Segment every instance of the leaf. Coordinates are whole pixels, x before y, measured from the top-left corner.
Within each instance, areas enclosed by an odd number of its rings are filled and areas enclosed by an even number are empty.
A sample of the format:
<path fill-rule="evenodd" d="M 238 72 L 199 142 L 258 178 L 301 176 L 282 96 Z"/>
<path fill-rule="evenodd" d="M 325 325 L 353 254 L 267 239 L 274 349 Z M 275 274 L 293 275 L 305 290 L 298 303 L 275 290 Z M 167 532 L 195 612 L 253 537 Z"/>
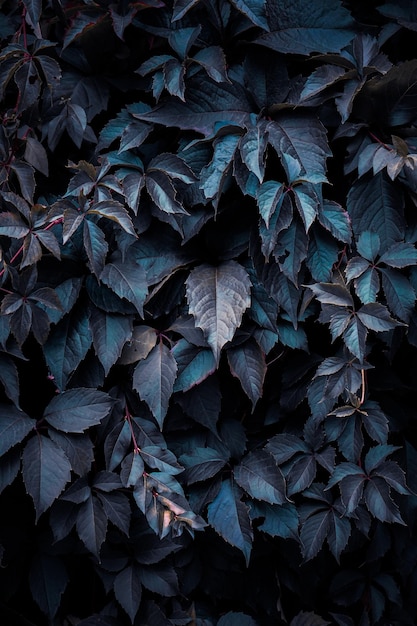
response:
<path fill-rule="evenodd" d="M 61 493 L 71 477 L 71 468 L 70 463 L 62 449 L 50 439 L 43 435 L 37 434 L 28 441 L 22 455 L 22 472 L 24 481 L 27 491 L 32 498 L 34 503 L 36 515 L 36 521 L 52 504 Z"/>
<path fill-rule="evenodd" d="M 27 414 L 13 406 L 2 404 L 0 407 L 0 457 L 4 455 L 8 450 L 17 444 L 22 442 L 29 433 L 36 425 L 35 420 L 31 419 Z"/>
<path fill-rule="evenodd" d="M 65 391 L 57 396 L 53 397 L 45 409 L 43 418 L 52 426 L 61 431 L 68 433 L 81 433 L 92 426 L 99 424 L 108 414 L 113 406 L 113 400 L 108 394 L 101 391 L 85 388 L 77 388 Z"/>
<path fill-rule="evenodd" d="M 255 40 L 257 43 L 282 53 L 308 55 L 314 52 L 338 52 L 347 45 L 354 36 L 353 23 L 350 13 L 346 8 L 342 7 L 340 2 L 334 2 L 330 0 L 326 0 L 313 10 L 310 3 L 306 0 L 296 0 L 296 2 L 285 0 L 280 6 L 275 8 L 269 18 L 270 32 L 263 34 Z"/>
<path fill-rule="evenodd" d="M 415 59 L 411 59 L 391 68 L 385 75 L 375 77 L 366 83 L 361 92 L 359 101 L 357 105 L 360 116 L 364 116 L 368 119 L 377 120 L 388 126 L 395 127 L 410 124 L 415 118 L 413 111 L 417 98 L 417 63 Z"/>
<path fill-rule="evenodd" d="M 253 618 L 246 614 L 242 612 L 237 612 L 229 611 L 229 612 L 221 616 L 217 623 L 217 626 L 257 626 L 257 622 Z"/>
<path fill-rule="evenodd" d="M 291 183 L 291 176 L 285 160 L 285 154 L 297 161 L 301 167 L 301 176 L 306 175 L 314 178 L 315 182 L 326 182 L 326 158 L 331 155 L 327 140 L 325 128 L 317 118 L 310 115 L 293 116 L 286 114 L 280 114 L 278 118 L 267 125 L 267 130 L 269 134 L 269 141 L 281 159 L 283 167 L 287 169 L 287 175 Z"/>
<path fill-rule="evenodd" d="M 219 491 L 215 498 L 208 506 L 208 522 L 224 540 L 239 549 L 243 553 L 247 565 L 249 561 L 252 547 L 253 533 L 247 507 L 240 499 L 238 493 L 234 487 L 230 479 L 225 479 L 222 483 Z"/>
<path fill-rule="evenodd" d="M 330 526 L 327 538 L 328 545 L 337 562 L 340 562 L 340 556 L 342 551 L 346 548 L 351 532 L 351 526 L 349 520 L 346 518 L 341 516 L 336 510 L 332 510 L 332 514 L 330 520 Z"/>
<path fill-rule="evenodd" d="M 289 496 L 304 490 L 311 485 L 316 475 L 316 460 L 314 454 L 307 455 L 307 454 L 296 460 L 291 466 L 290 472 L 288 478 L 288 492 Z"/>
<path fill-rule="evenodd" d="M 357 312 L 357 315 L 363 324 L 368 328 L 377 332 L 385 331 L 393 329 L 401 323 L 390 317 L 387 308 L 383 305 L 375 302 L 375 303 L 364 304 Z"/>
<path fill-rule="evenodd" d="M 96 494 L 103 505 L 103 509 L 109 521 L 127 537 L 129 535 L 131 516 L 131 512 L 129 500 L 126 494 L 114 491 L 110 493 L 104 493 L 100 491 Z"/>
<path fill-rule="evenodd" d="M 85 219 L 83 223 L 83 240 L 89 263 L 92 270 L 97 277 L 100 275 L 105 265 L 108 249 L 108 245 L 103 231 L 93 222 L 91 220 Z"/>
<path fill-rule="evenodd" d="M 240 11 L 255 25 L 267 31 L 269 30 L 268 23 L 266 16 L 266 11 L 265 0 L 232 0 L 232 4 Z"/>
<path fill-rule="evenodd" d="M 88 435 L 82 434 L 67 434 L 50 428 L 49 433 L 50 438 L 62 449 L 69 460 L 73 471 L 75 473 L 79 476 L 83 476 L 89 472 L 94 459 L 94 447 L 92 442 Z"/>
<path fill-rule="evenodd" d="M 92 340 L 87 311 L 83 308 L 76 307 L 66 316 L 51 331 L 43 349 L 47 365 L 54 378 L 57 388 L 62 392 L 65 388 L 70 376 L 77 368 L 85 357 L 91 345 Z M 76 290 L 73 294 L 74 298 L 78 295 Z M 63 284 L 68 290 L 68 282 Z M 68 302 L 68 306 L 72 305 L 72 300 Z"/>
<path fill-rule="evenodd" d="M 106 313 L 95 307 L 90 309 L 90 324 L 94 349 L 99 359 L 102 364 L 106 375 L 107 375 L 111 367 L 115 364 L 121 353 L 124 345 L 132 337 L 132 319 L 128 316 Z"/>
<path fill-rule="evenodd" d="M 188 213 L 177 199 L 177 192 L 170 178 L 164 173 L 158 170 L 154 170 L 149 172 L 145 178 L 146 188 L 151 198 L 161 211 L 170 214 L 181 214 L 188 215 Z"/>
<path fill-rule="evenodd" d="M 351 231 L 351 225 L 348 212 L 339 204 L 325 199 L 318 207 L 318 219 L 323 226 L 336 238 L 345 243 L 350 243 L 352 234 Z"/>
<path fill-rule="evenodd" d="M 389 309 L 395 315 L 404 322 L 408 323 L 415 305 L 416 297 L 415 291 L 406 276 L 393 269 L 387 268 L 381 268 L 382 285 Z"/>
<path fill-rule="evenodd" d="M 263 522 L 256 526 L 260 530 L 274 537 L 281 537 L 284 539 L 292 539 L 298 542 L 299 538 L 298 532 L 299 518 L 296 506 L 287 502 L 282 505 L 268 504 L 264 502 L 252 502 L 250 506 L 250 514 L 253 519 L 263 518 Z"/>
<path fill-rule="evenodd" d="M 227 461 L 218 451 L 209 447 L 202 448 L 198 447 L 189 452 L 180 456 L 179 461 L 185 468 L 183 476 L 187 484 L 191 484 L 211 478 L 214 476 L 223 468 Z"/>
<path fill-rule="evenodd" d="M 200 176 L 200 183 L 199 187 L 203 190 L 205 197 L 213 201 L 216 208 L 218 205 L 219 199 L 223 191 L 228 174 L 229 174 L 232 162 L 240 141 L 240 134 L 235 133 L 217 137 L 213 144 L 214 148 L 213 158 L 210 163 L 202 169 Z"/>
<path fill-rule="evenodd" d="M 134 326 L 133 331 L 129 339 L 124 345 L 119 362 L 124 365 L 134 363 L 146 357 L 155 345 L 157 340 L 157 335 L 155 331 L 152 327 L 145 325 Z"/>
<path fill-rule="evenodd" d="M 375 233 L 380 237 L 382 253 L 398 241 L 404 238 L 403 197 L 398 188 L 381 172 L 370 178 L 362 178 L 354 182 L 347 196 L 347 207 L 352 223 L 353 232 L 358 236 L 365 231 L 370 231 Z"/>
<path fill-rule="evenodd" d="M 398 242 L 390 247 L 386 252 L 381 255 L 379 262 L 395 268 L 403 268 L 408 266 L 417 264 L 417 250 L 413 244 L 406 242 Z"/>
<path fill-rule="evenodd" d="M 331 623 L 327 621 L 321 617 L 313 612 L 301 611 L 290 621 L 290 626 L 327 626 Z"/>
<path fill-rule="evenodd" d="M 191 344 L 184 339 L 180 339 L 175 345 L 171 351 L 176 361 L 178 369 L 174 387 L 175 392 L 180 391 L 184 392 L 189 390 L 196 385 L 198 385 L 202 382 L 215 371 L 216 367 L 215 359 L 211 350 L 207 348 L 200 348 Z"/>
<path fill-rule="evenodd" d="M 0 235 L 16 238 L 21 238 L 26 236 L 29 232 L 29 228 L 27 224 L 22 219 L 18 214 L 5 211 L 0 214 Z"/>
<path fill-rule="evenodd" d="M 322 510 L 317 513 L 310 515 L 301 526 L 300 534 L 300 538 L 302 545 L 302 552 L 304 560 L 307 561 L 317 556 L 329 531 L 330 526 L 331 514 L 330 510 Z"/>
<path fill-rule="evenodd" d="M 100 551 L 107 534 L 107 517 L 100 501 L 97 497 L 90 493 L 86 501 L 80 506 L 76 521 L 76 528 L 78 535 L 86 548 L 90 552 L 100 561 Z"/>
<path fill-rule="evenodd" d="M 32 562 L 29 573 L 29 584 L 33 598 L 43 613 L 47 615 L 51 620 L 55 617 L 61 602 L 61 598 L 67 586 L 69 579 L 66 567 L 61 558 L 46 554 L 40 554 L 35 556 Z"/>
<path fill-rule="evenodd" d="M 364 492 L 364 496 L 366 504 L 370 513 L 382 522 L 397 523 L 402 525 L 406 525 L 401 516 L 397 506 L 390 497 L 390 490 L 388 484 L 381 478 L 377 477 L 367 482 Z"/>
<path fill-rule="evenodd" d="M 141 399 L 147 404 L 161 429 L 167 412 L 170 399 L 173 391 L 175 378 L 177 373 L 177 365 L 174 357 L 169 349 L 160 341 L 150 352 L 145 359 L 141 360 L 136 366 L 133 375 L 133 387 L 138 393 Z"/>
<path fill-rule="evenodd" d="M 271 504 L 283 504 L 287 501 L 285 481 L 281 471 L 270 454 L 262 450 L 257 450 L 246 455 L 239 465 L 235 466 L 233 473 L 236 482 L 253 498 L 267 502 Z"/>
<path fill-rule="evenodd" d="M 351 295 L 344 285 L 334 283 L 321 283 L 317 284 L 312 284 L 307 286 L 311 289 L 321 303 L 345 307 L 353 307 L 353 300 Z"/>
<path fill-rule="evenodd" d="M 114 580 L 113 587 L 116 599 L 128 615 L 133 624 L 140 605 L 142 593 L 142 586 L 140 580 L 140 571 L 138 566 L 136 563 L 132 563 L 118 573 Z"/>
<path fill-rule="evenodd" d="M 143 317 L 143 305 L 148 292 L 148 287 L 144 269 L 134 262 L 116 260 L 106 265 L 100 275 L 100 280 L 117 294 L 120 298 L 124 298 L 133 304 L 136 308 L 140 316 Z"/>
<path fill-rule="evenodd" d="M 234 260 L 224 262 L 217 266 L 211 266 L 207 264 L 203 264 L 192 270 L 186 282 L 186 293 L 190 312 L 195 318 L 197 326 L 202 328 L 218 365 L 222 347 L 233 338 L 236 329 L 240 326 L 243 314 L 250 305 L 250 279 L 243 267 Z"/>
<path fill-rule="evenodd" d="M 244 391 L 251 401 L 253 409 L 263 393 L 263 385 L 267 369 L 265 361 L 265 355 L 257 343 L 253 340 L 249 340 L 244 343 L 232 348 L 227 351 L 227 357 L 232 375 L 238 378 Z"/>

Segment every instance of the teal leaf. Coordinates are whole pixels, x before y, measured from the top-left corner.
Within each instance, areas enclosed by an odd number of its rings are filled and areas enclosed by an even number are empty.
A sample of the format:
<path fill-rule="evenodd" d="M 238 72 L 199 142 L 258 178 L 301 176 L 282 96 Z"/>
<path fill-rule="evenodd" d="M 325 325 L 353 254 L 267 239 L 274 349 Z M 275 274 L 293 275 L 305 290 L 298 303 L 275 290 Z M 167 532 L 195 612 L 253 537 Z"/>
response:
<path fill-rule="evenodd" d="M 180 391 L 184 392 L 189 390 L 196 385 L 198 385 L 216 370 L 216 362 L 212 351 L 208 348 L 202 348 L 193 345 L 184 339 L 180 339 L 171 350 L 178 367 L 178 371 L 174 386 L 174 392 Z"/>
<path fill-rule="evenodd" d="M 107 313 L 95 307 L 90 309 L 90 315 L 89 319 L 93 343 L 95 351 L 107 375 L 110 369 L 116 362 L 119 357 L 126 342 L 130 340 L 132 336 L 132 319 L 130 316 Z"/>
<path fill-rule="evenodd" d="M 136 308 L 141 317 L 143 317 L 143 305 L 148 293 L 148 286 L 144 269 L 134 262 L 130 261 L 122 261 L 116 260 L 105 265 L 100 275 L 100 280 L 117 294 L 120 298 L 124 298 L 133 304 Z"/>
<path fill-rule="evenodd" d="M 292 54 L 309 55 L 314 52 L 318 53 L 339 52 L 353 39 L 355 33 L 353 29 L 354 23 L 349 11 L 339 1 L 327 0 L 314 7 L 306 0 L 286 0 L 273 10 L 269 18 L 270 32 L 260 36 L 256 41 L 259 44 L 285 54 Z"/>
<path fill-rule="evenodd" d="M 246 455 L 238 465 L 234 467 L 233 474 L 236 481 L 252 498 L 274 504 L 283 504 L 287 501 L 286 494 L 286 486 L 284 476 L 271 455 L 267 452 L 263 450 L 256 450 Z"/>
<path fill-rule="evenodd" d="M 248 565 L 252 548 L 253 536 L 252 528 L 247 506 L 241 501 L 239 492 L 233 485 L 230 479 L 225 479 L 222 483 L 219 491 L 215 498 L 208 506 L 208 522 L 225 541 L 238 549 L 243 553 L 246 563 Z"/>
<path fill-rule="evenodd" d="M 414 309 L 416 300 L 416 293 L 408 278 L 401 273 L 394 269 L 388 268 L 381 268 L 381 276 L 383 289 L 389 309 L 394 315 L 407 324 Z"/>

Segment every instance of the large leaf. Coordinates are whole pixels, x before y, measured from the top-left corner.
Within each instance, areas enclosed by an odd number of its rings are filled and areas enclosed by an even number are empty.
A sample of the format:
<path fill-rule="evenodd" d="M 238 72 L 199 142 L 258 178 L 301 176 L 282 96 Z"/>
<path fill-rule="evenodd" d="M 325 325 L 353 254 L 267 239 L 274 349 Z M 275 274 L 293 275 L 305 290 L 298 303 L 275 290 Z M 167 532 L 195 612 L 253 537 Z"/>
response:
<path fill-rule="evenodd" d="M 23 452 L 22 459 L 23 465 L 22 470 L 24 482 L 27 490 L 33 500 L 36 513 L 36 520 L 38 520 L 41 514 L 46 511 L 60 494 L 71 477 L 71 466 L 69 461 L 62 449 L 50 439 L 43 435 L 37 434 L 28 441 Z"/>
<path fill-rule="evenodd" d="M 92 426 L 99 424 L 103 418 L 107 416 L 113 406 L 113 400 L 109 395 L 101 391 L 85 388 L 76 388 L 64 392 L 54 397 L 47 406 L 44 412 L 44 418 L 47 422 L 58 430 L 68 433 L 81 433 Z"/>
<path fill-rule="evenodd" d="M 222 482 L 219 492 L 213 501 L 208 505 L 208 520 L 210 524 L 219 534 L 223 539 L 240 550 L 244 555 L 246 563 L 248 564 L 252 547 L 253 533 L 247 507 L 240 499 L 240 495 L 229 478 Z"/>
<path fill-rule="evenodd" d="M 190 311 L 195 318 L 197 325 L 202 328 L 215 357 L 217 363 L 219 363 L 221 350 L 224 345 L 233 338 L 236 329 L 240 326 L 243 314 L 250 305 L 250 279 L 243 267 L 235 261 L 226 261 L 217 266 L 205 264 L 196 267 L 190 274 L 186 282 L 187 296 Z"/>
<path fill-rule="evenodd" d="M 269 19 L 270 33 L 263 34 L 255 41 L 260 44 L 286 54 L 296 54 L 309 55 L 314 52 L 338 52 L 347 45 L 354 35 L 353 21 L 349 12 L 339 1 L 325 0 L 316 5 L 312 5 L 308 0 L 285 0 L 278 5 L 271 5 Z"/>
<path fill-rule="evenodd" d="M 161 340 L 150 352 L 145 359 L 141 360 L 136 366 L 133 375 L 133 387 L 138 393 L 141 399 L 146 402 L 160 427 L 162 429 L 163 422 L 168 409 L 169 401 L 173 391 L 177 370 L 177 365 L 174 357 L 171 352 Z"/>

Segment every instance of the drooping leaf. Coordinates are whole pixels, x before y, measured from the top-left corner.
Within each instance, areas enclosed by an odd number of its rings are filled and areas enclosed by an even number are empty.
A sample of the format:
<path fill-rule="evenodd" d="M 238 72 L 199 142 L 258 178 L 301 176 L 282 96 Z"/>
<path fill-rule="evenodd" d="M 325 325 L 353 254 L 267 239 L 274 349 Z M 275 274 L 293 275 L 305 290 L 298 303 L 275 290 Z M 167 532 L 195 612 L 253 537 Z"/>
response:
<path fill-rule="evenodd" d="M 47 615 L 49 619 L 54 619 L 60 605 L 61 597 L 65 590 L 68 582 L 68 575 L 67 570 L 62 560 L 58 557 L 46 554 L 40 554 L 35 556 L 32 562 L 29 574 L 29 583 L 33 597 L 43 613 Z"/>
<path fill-rule="evenodd" d="M 250 305 L 250 281 L 248 275 L 242 266 L 235 261 L 226 261 L 217 266 L 211 266 L 207 264 L 203 264 L 192 270 L 186 282 L 187 296 L 190 311 L 196 319 L 196 324 L 203 329 L 208 342 L 212 349 L 217 363 L 220 359 L 220 353 L 223 346 L 232 339 L 236 329 L 240 326 L 243 314 Z"/>
<path fill-rule="evenodd" d="M 128 615 L 132 623 L 134 622 L 141 601 L 142 591 L 142 586 L 140 580 L 140 576 L 139 567 L 136 563 L 132 563 L 118 573 L 114 580 L 113 587 L 116 599 Z"/>
<path fill-rule="evenodd" d="M 267 369 L 265 361 L 265 355 L 257 343 L 253 339 L 228 350 L 227 355 L 228 360 L 232 374 L 238 378 L 244 391 L 251 401 L 253 408 L 262 395 L 263 391 L 263 385 Z"/>
<path fill-rule="evenodd" d="M 229 478 L 222 482 L 219 492 L 216 497 L 208 506 L 208 520 L 210 524 L 220 535 L 223 539 L 240 550 L 244 556 L 247 564 L 249 561 L 252 548 L 253 533 L 247 507 L 240 499 L 239 493 Z"/>
<path fill-rule="evenodd" d="M 78 534 L 86 549 L 94 555 L 100 561 L 100 551 L 107 533 L 107 516 L 104 511 L 103 506 L 97 497 L 90 493 L 86 501 L 80 506 L 76 520 L 76 529 Z"/>
<path fill-rule="evenodd" d="M 22 456 L 22 472 L 24 481 L 26 488 L 34 503 L 36 514 L 36 521 L 48 509 L 64 489 L 65 485 L 69 482 L 71 474 L 71 466 L 69 461 L 62 449 L 49 438 L 40 434 L 38 434 L 29 440 L 24 449 Z"/>
<path fill-rule="evenodd" d="M 148 405 L 161 429 L 167 412 L 170 399 L 172 393 L 177 372 L 177 365 L 174 356 L 161 340 L 150 352 L 145 359 L 141 360 L 136 366 L 133 375 L 133 387 L 138 393 L 141 399 Z"/>

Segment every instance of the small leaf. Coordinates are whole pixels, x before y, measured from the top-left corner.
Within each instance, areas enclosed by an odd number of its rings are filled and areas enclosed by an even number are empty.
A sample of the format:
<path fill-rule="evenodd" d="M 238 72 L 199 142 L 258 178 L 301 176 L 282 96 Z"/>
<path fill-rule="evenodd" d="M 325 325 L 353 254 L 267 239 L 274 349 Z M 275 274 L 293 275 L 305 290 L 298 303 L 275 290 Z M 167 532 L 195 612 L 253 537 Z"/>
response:
<path fill-rule="evenodd" d="M 209 447 L 202 448 L 198 447 L 187 453 L 180 456 L 179 461 L 186 468 L 183 475 L 187 484 L 191 484 L 211 478 L 214 476 L 223 468 L 227 461 L 218 451 Z"/>
<path fill-rule="evenodd" d="M 322 510 L 317 513 L 310 515 L 305 521 L 301 527 L 300 538 L 302 545 L 302 552 L 304 560 L 307 561 L 313 558 L 318 554 L 329 531 L 330 527 L 331 512 L 328 510 Z"/>
<path fill-rule="evenodd" d="M 132 320 L 129 316 L 106 313 L 95 307 L 90 309 L 90 324 L 94 348 L 97 355 L 103 366 L 106 376 L 110 369 L 116 362 L 119 357 L 126 342 L 131 338 L 132 328 Z"/>
<path fill-rule="evenodd" d="M 107 531 L 107 516 L 99 499 L 91 493 L 79 509 L 76 521 L 76 530 L 81 540 L 89 552 L 91 552 L 100 562 L 100 553 L 101 547 L 106 537 Z"/>

